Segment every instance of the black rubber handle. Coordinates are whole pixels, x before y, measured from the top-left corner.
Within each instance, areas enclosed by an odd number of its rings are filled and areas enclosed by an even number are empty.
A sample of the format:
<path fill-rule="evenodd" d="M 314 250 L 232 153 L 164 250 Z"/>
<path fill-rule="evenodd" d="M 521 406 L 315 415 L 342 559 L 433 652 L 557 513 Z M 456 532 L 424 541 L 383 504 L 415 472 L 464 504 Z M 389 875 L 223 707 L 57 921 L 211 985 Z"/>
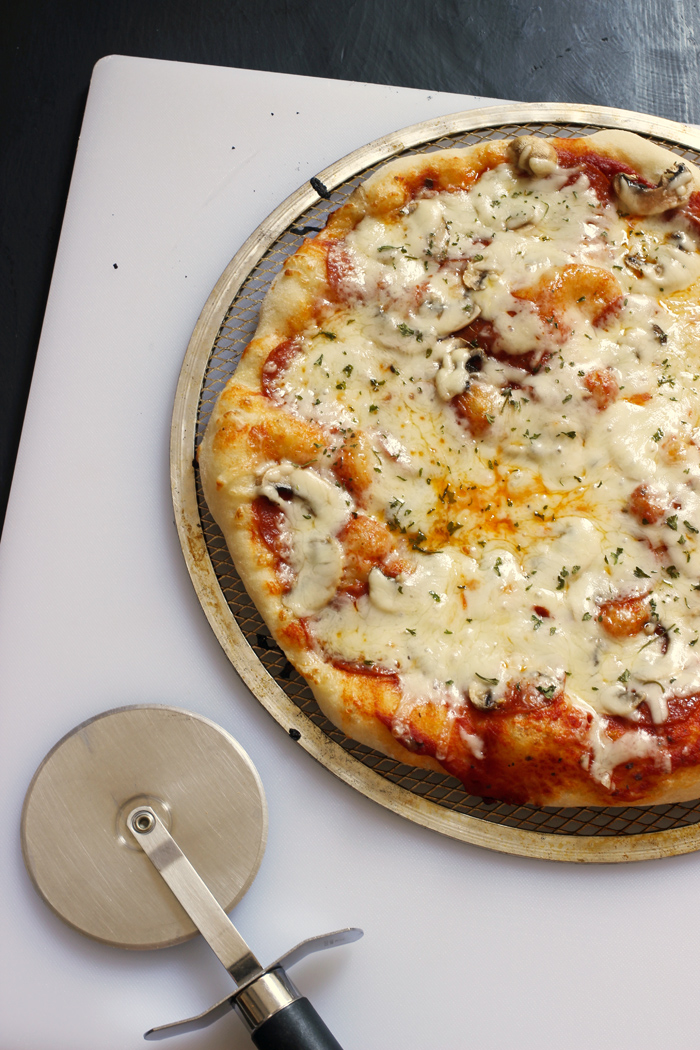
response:
<path fill-rule="evenodd" d="M 342 1048 L 313 1007 L 308 999 L 301 998 L 294 1001 L 276 1013 L 254 1031 L 251 1038 L 258 1050 L 342 1050 Z"/>

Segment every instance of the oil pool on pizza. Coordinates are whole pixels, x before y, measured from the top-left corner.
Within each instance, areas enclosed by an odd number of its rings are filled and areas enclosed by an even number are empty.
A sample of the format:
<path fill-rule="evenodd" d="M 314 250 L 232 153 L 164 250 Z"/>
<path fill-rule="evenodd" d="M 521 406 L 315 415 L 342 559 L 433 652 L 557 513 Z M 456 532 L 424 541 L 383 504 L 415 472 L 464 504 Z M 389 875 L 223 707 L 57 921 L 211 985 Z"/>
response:
<path fill-rule="evenodd" d="M 288 261 L 267 295 L 257 331 L 212 415 L 199 455 L 206 499 L 227 540 L 238 571 L 280 646 L 310 684 L 322 710 L 350 736 L 407 763 L 448 771 L 476 795 L 541 805 L 622 805 L 691 799 L 700 794 L 700 174 L 690 163 L 652 143 L 623 131 L 576 139 L 520 138 L 401 158 L 372 175 Z"/>

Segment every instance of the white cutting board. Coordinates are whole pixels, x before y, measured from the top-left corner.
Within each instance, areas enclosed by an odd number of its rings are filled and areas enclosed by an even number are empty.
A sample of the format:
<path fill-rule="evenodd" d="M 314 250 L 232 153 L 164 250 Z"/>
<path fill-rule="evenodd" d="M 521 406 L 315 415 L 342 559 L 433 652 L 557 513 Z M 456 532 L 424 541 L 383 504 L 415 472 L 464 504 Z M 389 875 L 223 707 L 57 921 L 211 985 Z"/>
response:
<path fill-rule="evenodd" d="M 270 825 L 267 853 L 254 885 L 234 913 L 235 921 L 265 963 L 308 935 L 359 924 L 367 935 L 357 944 L 306 960 L 292 974 L 347 1050 L 396 1050 L 542 1048 L 617 1050 L 696 1045 L 700 855 L 626 866 L 574 866 L 496 855 L 417 827 L 353 792 L 294 744 L 244 687 L 209 629 L 189 581 L 174 528 L 168 481 L 168 440 L 172 398 L 190 332 L 213 284 L 239 245 L 283 198 L 326 165 L 375 137 L 412 123 L 494 100 L 249 71 L 112 57 L 97 64 L 89 94 L 0 554 L 0 694 L 2 698 L 0 793 L 6 813 L 0 865 L 3 973 L 0 979 L 1 1050 L 136 1050 L 145 1029 L 198 1012 L 231 989 L 227 976 L 201 940 L 156 953 L 129 953 L 91 942 L 63 925 L 36 896 L 23 869 L 19 843 L 20 806 L 31 776 L 47 750 L 75 724 L 109 707 L 160 701 L 206 714 L 238 738 L 257 765 L 268 794 Z M 251 1046 L 234 1014 L 204 1032 L 176 1038 L 173 1050 L 229 1050 Z"/>

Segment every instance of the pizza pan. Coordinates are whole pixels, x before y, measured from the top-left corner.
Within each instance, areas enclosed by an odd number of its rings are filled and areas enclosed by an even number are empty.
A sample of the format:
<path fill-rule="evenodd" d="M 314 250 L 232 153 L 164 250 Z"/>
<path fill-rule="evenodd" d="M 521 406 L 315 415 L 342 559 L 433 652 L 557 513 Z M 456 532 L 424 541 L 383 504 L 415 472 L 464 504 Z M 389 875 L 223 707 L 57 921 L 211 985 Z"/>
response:
<path fill-rule="evenodd" d="M 200 602 L 225 652 L 249 688 L 275 719 L 306 750 L 349 785 L 393 811 L 444 834 L 498 851 L 554 860 L 608 862 L 649 859 L 692 851 L 700 847 L 700 799 L 680 804 L 621 808 L 542 808 L 489 801 L 467 794 L 458 781 L 448 775 L 406 766 L 349 739 L 322 716 L 308 687 L 277 648 L 235 571 L 224 540 L 205 503 L 194 457 L 216 398 L 235 369 L 242 350 L 254 333 L 260 304 L 275 275 L 311 232 L 322 228 L 329 213 L 341 205 L 360 182 L 390 158 L 518 135 L 576 137 L 607 128 L 633 131 L 700 165 L 700 131 L 688 125 L 612 108 L 549 103 L 512 105 L 472 110 L 420 123 L 371 142 L 321 171 L 278 206 L 234 256 L 211 293 L 191 337 L 177 387 L 171 434 L 171 480 L 176 521 L 183 553 Z"/>

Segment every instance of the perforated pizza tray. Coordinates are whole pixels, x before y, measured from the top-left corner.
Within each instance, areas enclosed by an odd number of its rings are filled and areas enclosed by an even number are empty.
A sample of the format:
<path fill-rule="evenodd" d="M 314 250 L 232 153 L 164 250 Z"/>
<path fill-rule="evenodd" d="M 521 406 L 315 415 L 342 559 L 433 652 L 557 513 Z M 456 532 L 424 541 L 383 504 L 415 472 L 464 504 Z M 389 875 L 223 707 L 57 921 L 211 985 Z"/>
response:
<path fill-rule="evenodd" d="M 688 126 L 615 109 L 554 104 L 533 104 L 473 110 L 417 124 L 360 148 L 324 171 L 285 200 L 244 244 L 223 273 L 206 304 L 189 343 L 176 394 L 171 435 L 171 477 L 175 514 L 183 553 L 200 602 L 225 652 L 255 696 L 300 745 L 352 787 L 397 813 L 447 835 L 504 852 L 557 860 L 609 862 L 648 859 L 692 851 L 700 847 L 700 800 L 652 807 L 596 808 L 546 808 L 491 802 L 466 793 L 459 782 L 450 776 L 404 765 L 345 737 L 320 712 L 309 689 L 274 642 L 234 568 L 223 537 L 205 504 L 194 456 L 217 397 L 236 368 L 241 352 L 255 331 L 261 301 L 286 258 L 295 252 L 305 237 L 324 226 L 328 214 L 344 202 L 357 185 L 389 158 L 523 134 L 568 137 L 590 134 L 602 128 L 620 128 L 636 132 L 700 165 L 700 132 Z"/>

